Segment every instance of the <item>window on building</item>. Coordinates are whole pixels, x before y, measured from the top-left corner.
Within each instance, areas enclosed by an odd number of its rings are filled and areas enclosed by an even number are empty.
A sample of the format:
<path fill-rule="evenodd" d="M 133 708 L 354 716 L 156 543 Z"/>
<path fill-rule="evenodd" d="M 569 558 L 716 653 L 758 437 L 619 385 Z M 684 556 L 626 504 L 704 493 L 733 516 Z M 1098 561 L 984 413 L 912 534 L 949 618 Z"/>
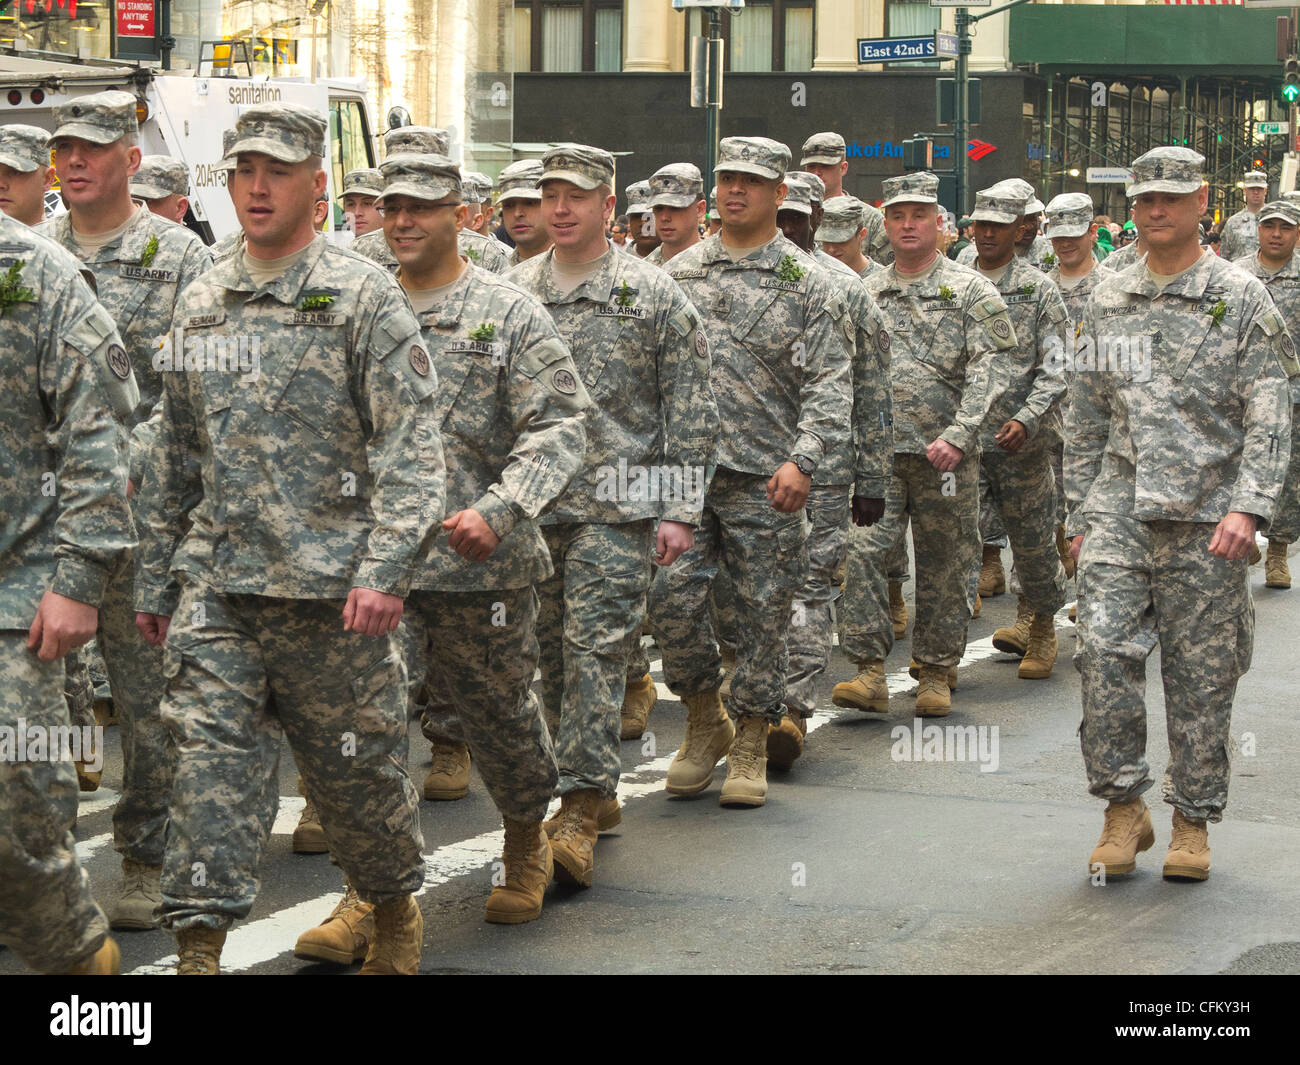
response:
<path fill-rule="evenodd" d="M 885 28 L 885 37 L 915 37 L 928 36 L 940 28 L 941 9 L 929 6 L 929 0 L 887 0 Z M 925 63 L 909 62 L 904 65 L 909 68 L 939 67 L 939 63 Z"/>
<path fill-rule="evenodd" d="M 721 35 L 724 41 L 724 70 L 736 72 L 802 71 L 812 70 L 815 47 L 814 2 L 808 0 L 747 0 L 745 8 L 738 16 L 730 12 L 723 13 Z M 708 35 L 708 18 L 706 12 L 695 10 L 689 13 L 685 60 L 689 68 L 689 37 Z"/>
<path fill-rule="evenodd" d="M 573 72 L 616 72 L 622 69 L 623 47 L 623 13 L 621 0 L 517 0 L 515 11 L 515 71 Z"/>

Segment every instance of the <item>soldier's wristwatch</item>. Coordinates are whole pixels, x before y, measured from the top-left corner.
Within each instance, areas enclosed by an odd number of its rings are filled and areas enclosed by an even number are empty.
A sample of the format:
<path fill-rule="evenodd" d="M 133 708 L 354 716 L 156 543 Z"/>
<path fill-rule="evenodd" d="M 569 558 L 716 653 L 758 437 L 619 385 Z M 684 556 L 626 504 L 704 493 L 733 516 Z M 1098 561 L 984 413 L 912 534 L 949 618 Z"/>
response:
<path fill-rule="evenodd" d="M 795 455 L 790 459 L 796 466 L 800 473 L 806 476 L 811 477 L 815 469 L 815 464 L 809 459 L 800 455 Z"/>

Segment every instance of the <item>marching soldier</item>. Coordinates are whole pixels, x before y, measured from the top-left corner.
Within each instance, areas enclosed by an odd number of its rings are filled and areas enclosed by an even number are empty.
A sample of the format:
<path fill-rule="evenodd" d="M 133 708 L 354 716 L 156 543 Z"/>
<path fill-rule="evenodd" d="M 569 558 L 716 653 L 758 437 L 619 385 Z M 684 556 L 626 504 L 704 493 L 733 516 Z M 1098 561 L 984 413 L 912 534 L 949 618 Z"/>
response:
<path fill-rule="evenodd" d="M 825 199 L 830 200 L 846 194 L 843 188 L 843 179 L 848 169 L 845 141 L 841 135 L 833 132 L 813 134 L 803 145 L 800 168 L 819 176 L 825 187 Z M 880 265 L 887 265 L 892 261 L 893 251 L 885 234 L 882 210 L 864 202 L 865 221 L 868 233 L 860 250 L 863 255 Z"/>
<path fill-rule="evenodd" d="M 890 358 L 894 439 L 893 475 L 882 520 L 871 528 L 850 530 L 844 594 L 840 604 L 840 646 L 859 668 L 854 680 L 835 685 L 833 703 L 875 713 L 887 713 L 889 698 L 883 663 L 895 641 L 887 587 L 888 556 L 898 540 L 901 520 L 910 515 L 916 559 L 916 614 L 912 646 L 919 679 L 915 711 L 918 716 L 948 715 L 973 604 L 968 599 L 970 579 L 979 551 L 979 436 L 983 423 L 1006 386 L 1005 354 L 1015 348 L 1015 337 L 1005 304 L 992 284 L 971 270 L 961 269 L 939 252 L 938 178 L 919 171 L 884 180 L 886 228 L 895 253 L 894 265 L 869 277 L 866 284 L 885 320 L 884 346 Z"/>
<path fill-rule="evenodd" d="M 382 177 L 378 169 L 361 169 L 348 172 L 344 177 L 341 199 L 345 217 L 350 217 L 353 233 L 358 237 L 381 229 L 383 222 L 377 207 L 377 198 L 382 194 Z"/>
<path fill-rule="evenodd" d="M 640 181 L 629 184 L 626 189 L 628 204 L 626 215 L 631 250 L 638 258 L 645 259 L 659 246 L 661 240 L 656 229 L 654 217 L 650 203 L 651 190 L 649 181 Z"/>
<path fill-rule="evenodd" d="M 703 179 L 697 167 L 690 163 L 673 163 L 660 168 L 649 180 L 648 205 L 653 214 L 654 228 L 661 243 L 646 256 L 646 261 L 661 266 L 673 257 L 701 240 L 700 226 L 704 219 L 706 204 L 703 187 Z"/>
<path fill-rule="evenodd" d="M 1218 255 L 1231 263 L 1252 254 L 1259 248 L 1258 229 L 1260 223 L 1259 214 L 1267 198 L 1268 178 L 1264 172 L 1252 171 L 1245 174 L 1242 183 L 1245 206 L 1226 220 L 1221 230 Z"/>
<path fill-rule="evenodd" d="M 313 231 L 314 200 L 324 189 L 325 118 L 296 104 L 250 106 L 237 120 L 229 187 L 245 236 L 245 246 L 188 288 L 177 306 L 174 332 L 163 354 L 164 411 L 140 505 L 143 541 L 136 572 L 137 625 L 152 645 L 166 644 L 166 717 L 179 751 L 163 879 L 162 923 L 178 937 L 180 974 L 216 973 L 227 929 L 249 912 L 257 892 L 260 859 L 276 813 L 278 751 L 284 730 L 334 856 L 362 901 L 375 905 L 375 931 L 362 972 L 414 974 L 421 958 L 422 915 L 412 896 L 424 881 L 416 791 L 394 753 L 406 749 L 407 674 L 395 632 L 420 548 L 442 515 L 445 473 L 433 401 L 438 379 L 406 299 L 391 276 Z"/>
<path fill-rule="evenodd" d="M 723 138 L 715 171 L 723 231 L 673 257 L 665 266 L 705 317 L 701 349 L 714 349 L 713 382 L 721 428 L 699 536 L 680 566 L 660 570 L 651 589 L 650 620 L 661 652 L 667 686 L 688 706 L 687 734 L 667 774 L 668 792 L 695 795 L 709 787 L 717 761 L 726 754 L 728 766 L 719 801 L 725 806 L 761 806 L 766 802 L 767 733 L 783 717 L 787 667 L 786 637 L 793 603 L 807 572 L 805 506 L 815 473 L 848 434 L 852 406 L 845 344 L 852 331 L 842 301 L 813 260 L 782 235 L 776 222 L 790 156 L 787 146 L 760 136 Z M 708 606 L 710 588 L 722 572 L 730 580 L 736 604 L 737 663 L 728 700 L 734 727 L 721 700 L 722 660 Z"/>
<path fill-rule="evenodd" d="M 39 230 L 82 261 L 95 276 L 98 300 L 109 313 L 121 335 L 139 387 L 140 401 L 130 420 L 130 495 L 149 478 L 148 455 L 159 420 L 150 418 L 162 394 L 162 374 L 153 366 L 161 338 L 166 337 L 180 292 L 211 266 L 212 257 L 197 235 L 134 204 L 128 186 L 140 163 L 135 95 L 110 90 L 54 107 L 55 130 L 49 140 L 68 212 L 42 224 Z M 161 900 L 159 888 L 175 754 L 159 711 L 164 683 L 162 651 L 144 643 L 134 624 L 132 563 L 128 560 L 112 576 L 101 603 L 97 644 L 102 653 L 120 726 L 124 765 L 122 794 L 114 812 L 114 843 L 122 857 L 123 887 L 109 917 L 114 928 L 141 930 L 155 927 L 154 909 Z"/>
<path fill-rule="evenodd" d="M 517 161 L 504 168 L 499 176 L 499 202 L 506 231 L 515 244 L 508 258 L 508 266 L 512 267 L 547 250 L 551 244 L 541 213 L 541 191 L 538 186 L 543 170 L 540 161 L 531 159 Z"/>
<path fill-rule="evenodd" d="M 28 226 L 35 226 L 43 222 L 45 211 L 44 198 L 54 179 L 54 171 L 49 162 L 48 133 L 37 127 L 19 124 L 0 125 L 0 210 Z"/>
<path fill-rule="evenodd" d="M 556 737 L 561 807 L 551 825 L 556 878 L 584 887 L 592 885 L 597 832 L 619 822 L 616 791 L 621 765 L 619 742 L 629 641 L 642 630 L 652 557 L 663 577 L 692 543 L 704 500 L 704 480 L 719 426 L 709 381 L 709 345 L 694 307 L 663 271 L 612 249 L 603 229 L 615 203 L 613 156 L 599 148 L 565 143 L 543 155 L 542 214 L 555 247 L 513 268 L 508 278 L 545 304 L 575 359 L 581 380 L 554 379 L 555 386 L 571 396 L 584 386 L 593 401 L 586 420 L 587 452 L 581 470 L 541 525 L 555 574 L 538 584 L 542 685 L 548 714 L 559 720 Z"/>
<path fill-rule="evenodd" d="M 125 495 L 128 453 L 125 423 L 140 402 L 131 363 L 114 324 L 80 276 L 79 262 L 11 217 L 0 215 L 0 264 L 15 280 L 0 298 L 0 373 L 6 388 L 0 415 L 5 460 L 1 474 L 7 516 L 0 537 L 0 726 L 10 735 L 36 727 L 51 735 L 67 734 L 70 722 L 64 694 L 64 657 L 96 633 L 98 608 L 114 573 L 126 564 L 136 536 Z M 14 947 L 27 964 L 40 972 L 117 973 L 120 954 L 76 856 L 72 827 L 77 813 L 77 781 L 73 767 L 51 749 L 44 758 L 22 760 L 12 748 L 0 761 L 0 940 Z M 0 137 L 0 152 L 13 152 L 12 135 Z M 5 165 L 25 172 L 0 153 Z"/>
<path fill-rule="evenodd" d="M 1209 195 L 1202 179 L 1203 156 L 1184 147 L 1157 147 L 1132 162 L 1135 221 L 1149 248 L 1144 264 L 1103 278 L 1085 312 L 1080 340 L 1091 340 L 1092 355 L 1077 351 L 1066 438 L 1067 529 L 1079 564 L 1078 648 L 1074 659 L 1083 679 L 1081 743 L 1091 794 L 1108 801 L 1102 837 L 1090 858 L 1090 874 L 1125 875 L 1155 839 L 1143 793 L 1154 784 L 1146 759 L 1146 658 L 1159 641 L 1171 763 L 1161 793 L 1174 808 L 1172 837 L 1163 872 L 1167 879 L 1205 880 L 1210 869 L 1207 823 L 1221 820 L 1228 790 L 1231 706 L 1238 679 L 1250 666 L 1254 621 L 1246 559 L 1257 531 L 1272 519 L 1287 467 L 1291 434 L 1288 377 L 1300 372 L 1291 339 L 1263 283 L 1199 245 L 1197 229 Z"/>
<path fill-rule="evenodd" d="M 188 166 L 181 160 L 164 155 L 150 155 L 142 157 L 140 165 L 129 184 L 129 191 L 132 198 L 142 201 L 151 212 L 170 221 L 183 224 L 189 205 L 190 178 Z"/>

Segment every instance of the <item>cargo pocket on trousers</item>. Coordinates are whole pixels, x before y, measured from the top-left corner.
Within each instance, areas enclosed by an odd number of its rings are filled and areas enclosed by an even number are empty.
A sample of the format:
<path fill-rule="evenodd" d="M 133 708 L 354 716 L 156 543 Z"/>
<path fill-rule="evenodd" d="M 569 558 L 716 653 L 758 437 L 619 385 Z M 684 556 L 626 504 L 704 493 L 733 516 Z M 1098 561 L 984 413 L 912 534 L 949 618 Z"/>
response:
<path fill-rule="evenodd" d="M 357 719 L 359 728 L 366 733 L 386 733 L 405 725 L 406 675 L 401 654 L 390 654 L 366 668 L 352 680 L 351 687 L 358 714 Z"/>

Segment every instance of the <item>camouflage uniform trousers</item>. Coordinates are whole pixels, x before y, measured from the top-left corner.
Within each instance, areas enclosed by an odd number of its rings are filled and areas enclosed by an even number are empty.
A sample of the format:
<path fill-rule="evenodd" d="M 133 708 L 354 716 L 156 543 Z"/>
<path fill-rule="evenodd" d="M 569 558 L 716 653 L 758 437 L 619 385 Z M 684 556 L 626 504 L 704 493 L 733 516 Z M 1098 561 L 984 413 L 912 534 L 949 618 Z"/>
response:
<path fill-rule="evenodd" d="M 621 709 L 625 693 L 629 639 L 643 627 L 655 532 L 655 520 L 609 524 L 566 522 L 541 526 L 555 568 L 552 577 L 536 585 L 540 603 L 537 631 L 540 653 L 542 698 L 547 713 L 559 721 L 555 742 L 559 774 L 556 791 L 558 795 L 594 787 L 607 799 L 615 796 L 621 768 Z"/>
<path fill-rule="evenodd" d="M 1051 447 L 1029 442 L 1013 455 L 999 448 L 982 454 L 980 479 L 989 486 L 988 498 L 991 509 L 1000 516 L 1009 536 L 1015 567 L 1025 599 L 1036 614 L 1054 615 L 1065 602 L 1065 578 L 1056 544 L 1056 487 L 1051 465 Z M 978 575 L 978 559 L 974 570 Z"/>
<path fill-rule="evenodd" d="M 162 864 L 176 754 L 169 733 L 161 721 L 160 706 L 165 685 L 162 649 L 148 646 L 136 627 L 133 600 L 134 576 L 133 558 L 128 556 L 106 586 L 99 616 L 98 640 L 108 671 L 119 726 L 123 763 L 123 787 L 113 815 L 115 849 L 126 858 L 152 866 Z"/>
<path fill-rule="evenodd" d="M 396 636 L 367 637 L 342 630 L 342 601 L 289 599 L 217 592 L 198 582 L 185 581 L 165 646 L 168 682 L 162 714 L 179 750 L 162 881 L 162 924 L 173 931 L 197 925 L 223 930 L 249 913 L 260 885 L 258 870 L 278 809 L 278 766 L 282 736 L 287 734 L 297 767 L 314 802 L 333 857 L 364 900 L 377 903 L 415 892 L 424 880 L 416 789 L 396 756 L 406 732 L 406 671 Z"/>
<path fill-rule="evenodd" d="M 840 602 L 840 647 L 858 665 L 887 658 L 895 643 L 888 606 L 887 561 L 904 521 L 911 520 L 916 576 L 912 657 L 922 664 L 947 668 L 957 666 L 964 651 L 974 592 L 971 576 L 979 559 L 979 453 L 967 455 L 950 475 L 937 471 L 923 455 L 900 453 L 894 456 L 894 469 L 881 520 L 871 527 L 850 526 L 844 593 Z"/>
<path fill-rule="evenodd" d="M 1254 609 L 1249 590 L 1246 561 L 1225 561 L 1207 552 L 1216 526 L 1206 523 L 1145 521 L 1114 514 L 1091 514 L 1079 558 L 1078 642 L 1074 662 L 1080 673 L 1083 715 L 1080 738 L 1091 794 L 1115 802 L 1131 801 L 1153 785 L 1146 757 L 1145 663 L 1156 643 L 1160 643 L 1170 761 L 1162 788 L 1163 798 L 1191 819 L 1219 821 L 1227 800 L 1231 753 L 1230 718 L 1237 682 L 1250 666 L 1254 631 Z"/>
<path fill-rule="evenodd" d="M 430 695 L 429 710 L 446 705 L 480 775 L 499 810 L 509 818 L 534 822 L 543 820 L 556 784 L 557 770 L 552 741 L 531 686 L 539 655 L 536 633 L 538 598 L 531 586 L 520 589 L 481 591 L 442 591 L 412 590 L 406 604 L 406 617 L 426 632 L 431 653 L 420 661 L 427 663 L 424 686 Z M 426 713 L 438 730 L 446 724 L 443 715 Z"/>
<path fill-rule="evenodd" d="M 906 546 L 906 537 L 909 524 L 904 514 L 898 525 L 896 537 L 887 557 L 887 575 L 890 582 L 905 584 L 909 576 L 908 556 Z"/>
<path fill-rule="evenodd" d="M 721 575 L 728 577 L 735 596 L 735 612 L 725 615 L 736 619 L 737 663 L 727 707 L 733 716 L 760 715 L 777 724 L 783 715 L 788 659 L 786 643 L 794 598 L 804 584 L 807 568 L 805 511 L 788 514 L 772 509 L 766 495 L 768 477 L 719 468 L 707 489 L 702 518 L 693 547 L 671 566 L 661 568 L 650 591 L 650 617 L 661 653 L 666 684 L 679 699 L 718 689 L 722 680 L 722 660 L 709 607 L 709 591 Z"/>
<path fill-rule="evenodd" d="M 95 696 L 94 687 L 87 661 L 80 648 L 69 652 L 65 659 L 65 676 L 64 693 L 72 725 L 77 727 L 94 726 L 93 704 Z"/>
<path fill-rule="evenodd" d="M 1010 544 L 1009 537 L 1001 517 L 991 498 L 992 487 L 982 464 L 981 466 L 979 488 L 979 521 L 981 542 L 985 545 L 1004 549 Z"/>
<path fill-rule="evenodd" d="M 408 597 L 401 624 L 396 634 L 403 651 L 408 673 L 408 719 L 420 721 L 421 734 L 432 743 L 466 745 L 466 740 L 457 705 L 445 688 L 436 686 L 429 667 L 432 649 L 429 643 L 429 632 L 422 615 Z M 404 747 L 396 756 L 405 762 L 407 751 Z"/>
<path fill-rule="evenodd" d="M 784 701 L 786 707 L 804 717 L 810 716 L 816 708 L 816 679 L 829 667 L 833 640 L 834 619 L 832 606 L 837 592 L 836 574 L 845 563 L 850 512 L 850 485 L 812 486 L 806 506 L 810 529 L 806 544 L 808 559 L 807 579 L 795 597 L 787 642 L 789 660 Z"/>
<path fill-rule="evenodd" d="M 43 760 L 12 761 L 0 759 L 0 943 L 12 946 L 29 966 L 44 973 L 65 970 L 101 946 L 108 931 L 107 919 L 92 897 L 89 880 L 77 861 L 72 827 L 77 812 L 78 782 L 72 762 Z M 0 725 L 16 731 L 21 717 L 29 728 L 37 726 L 50 730 L 70 725 L 64 693 L 64 661 L 42 662 L 26 648 L 27 632 L 0 632 Z"/>

